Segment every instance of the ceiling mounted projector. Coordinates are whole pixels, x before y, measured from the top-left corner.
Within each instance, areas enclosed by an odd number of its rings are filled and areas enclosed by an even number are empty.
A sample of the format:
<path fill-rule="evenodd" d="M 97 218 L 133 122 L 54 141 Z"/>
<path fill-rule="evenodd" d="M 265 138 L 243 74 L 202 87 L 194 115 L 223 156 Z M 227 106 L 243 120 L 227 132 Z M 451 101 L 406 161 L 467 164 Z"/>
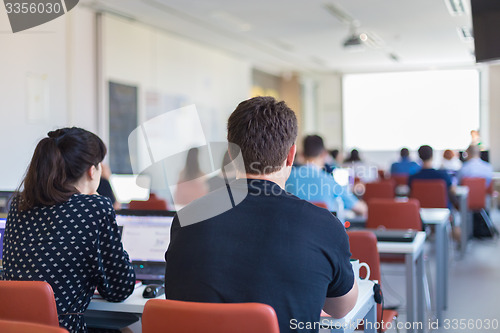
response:
<path fill-rule="evenodd" d="M 365 43 L 368 39 L 367 35 L 364 33 L 360 33 L 362 34 L 353 34 L 349 36 L 345 41 L 344 39 L 343 45 L 345 48 L 354 49 L 364 49 L 365 47 Z"/>

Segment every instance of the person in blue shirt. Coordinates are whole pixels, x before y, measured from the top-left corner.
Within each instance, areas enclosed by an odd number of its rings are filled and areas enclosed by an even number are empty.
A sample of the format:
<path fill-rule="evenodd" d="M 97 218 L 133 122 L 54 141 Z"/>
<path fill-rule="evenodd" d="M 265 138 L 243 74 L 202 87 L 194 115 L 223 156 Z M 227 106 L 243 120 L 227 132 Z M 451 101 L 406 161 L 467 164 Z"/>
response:
<path fill-rule="evenodd" d="M 438 170 L 433 168 L 433 148 L 427 145 L 424 145 L 419 148 L 418 152 L 419 156 L 422 161 L 422 169 L 415 174 L 409 177 L 409 185 L 411 190 L 412 182 L 416 179 L 441 179 L 445 181 L 448 191 L 448 204 L 449 208 L 452 208 L 452 201 L 455 201 L 455 185 L 452 184 L 451 178 L 445 170 Z"/>
<path fill-rule="evenodd" d="M 286 190 L 300 198 L 312 202 L 324 202 L 330 211 L 342 212 L 343 209 L 351 210 L 358 215 L 367 215 L 367 206 L 364 202 L 357 199 L 346 184 L 340 184 L 336 182 L 333 176 L 323 170 L 327 153 L 324 146 L 323 139 L 319 136 L 315 135 L 311 135 L 304 138 L 304 148 L 303 153 L 305 161 L 305 165 L 292 168 L 291 174 L 286 184 Z"/>
<path fill-rule="evenodd" d="M 391 166 L 391 174 L 413 175 L 419 171 L 420 171 L 421 167 L 415 162 L 410 160 L 409 155 L 409 150 L 406 148 L 402 148 L 400 152 L 401 159 L 397 162 L 393 163 Z"/>
<path fill-rule="evenodd" d="M 466 151 L 467 153 L 467 159 L 460 170 L 458 171 L 457 176 L 460 183 L 463 178 L 472 177 L 482 178 L 486 179 L 486 184 L 488 187 L 490 183 L 493 176 L 493 168 L 491 164 L 480 159 L 480 147 L 477 145 L 470 145 Z"/>

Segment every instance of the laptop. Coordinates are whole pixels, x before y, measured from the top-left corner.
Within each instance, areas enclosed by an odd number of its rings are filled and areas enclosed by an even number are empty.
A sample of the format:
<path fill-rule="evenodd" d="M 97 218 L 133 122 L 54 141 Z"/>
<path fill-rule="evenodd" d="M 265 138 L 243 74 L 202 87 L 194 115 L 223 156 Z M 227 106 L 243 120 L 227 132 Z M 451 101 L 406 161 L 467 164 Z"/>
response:
<path fill-rule="evenodd" d="M 2 218 L 4 217 L 0 218 L 0 270 L 2 270 L 3 266 L 3 240 L 5 229 L 6 218 Z"/>
<path fill-rule="evenodd" d="M 402 230 L 400 229 L 365 229 L 373 232 L 377 238 L 377 241 L 386 242 L 413 242 L 417 234 L 417 231 L 409 229 Z"/>
<path fill-rule="evenodd" d="M 169 244 L 170 238 L 170 229 L 175 212 L 169 211 L 124 210 L 119 210 L 116 214 L 117 223 L 121 229 L 122 243 L 132 262 L 138 280 L 142 280 L 163 281 L 165 277 L 165 260 L 164 256 Z"/>

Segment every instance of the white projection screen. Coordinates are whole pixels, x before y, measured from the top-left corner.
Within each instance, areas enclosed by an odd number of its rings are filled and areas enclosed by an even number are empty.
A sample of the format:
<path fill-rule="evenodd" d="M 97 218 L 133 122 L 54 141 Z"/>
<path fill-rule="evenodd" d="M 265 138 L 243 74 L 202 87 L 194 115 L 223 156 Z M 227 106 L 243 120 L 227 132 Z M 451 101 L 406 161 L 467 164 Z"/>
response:
<path fill-rule="evenodd" d="M 451 70 L 365 74 L 346 74 L 343 79 L 343 107 L 344 149 L 358 148 L 363 151 L 379 151 L 398 150 L 402 147 L 416 149 L 423 144 L 427 144 L 436 149 L 465 149 L 470 142 L 470 131 L 479 128 L 479 107 L 480 103 L 479 82 L 479 71 L 472 69 L 465 70 Z"/>

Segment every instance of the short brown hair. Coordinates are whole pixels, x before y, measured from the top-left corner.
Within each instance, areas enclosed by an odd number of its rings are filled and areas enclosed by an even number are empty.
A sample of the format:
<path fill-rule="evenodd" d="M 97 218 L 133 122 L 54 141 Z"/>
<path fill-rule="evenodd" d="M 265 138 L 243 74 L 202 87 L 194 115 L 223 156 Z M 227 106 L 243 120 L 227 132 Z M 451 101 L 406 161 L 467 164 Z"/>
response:
<path fill-rule="evenodd" d="M 245 168 L 247 174 L 269 174 L 280 170 L 285 160 L 290 149 L 295 142 L 298 130 L 297 119 L 294 112 L 286 105 L 284 101 L 277 102 L 273 97 L 255 97 L 240 103 L 228 119 L 228 141 L 239 147 L 241 150 Z M 233 151 L 234 147 L 231 147 L 231 154 L 234 159 L 238 152 Z"/>

